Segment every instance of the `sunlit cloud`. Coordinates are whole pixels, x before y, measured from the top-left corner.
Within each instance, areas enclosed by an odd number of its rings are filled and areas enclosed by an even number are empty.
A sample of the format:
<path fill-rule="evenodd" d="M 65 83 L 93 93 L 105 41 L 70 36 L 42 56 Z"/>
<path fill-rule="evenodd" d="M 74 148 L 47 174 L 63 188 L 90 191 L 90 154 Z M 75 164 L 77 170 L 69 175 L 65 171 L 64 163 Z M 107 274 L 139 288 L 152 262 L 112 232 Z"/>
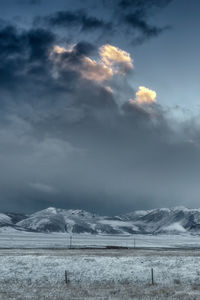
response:
<path fill-rule="evenodd" d="M 109 86 L 105 86 L 106 91 L 112 94 L 114 93 L 113 89 Z"/>
<path fill-rule="evenodd" d="M 126 73 L 128 71 L 133 69 L 133 61 L 129 53 L 117 47 L 113 46 L 109 44 L 106 44 L 101 47 L 99 51 L 101 58 L 105 65 L 116 68 L 117 64 L 118 66 L 116 72 Z"/>
<path fill-rule="evenodd" d="M 61 54 L 67 52 L 67 51 L 68 50 L 63 47 L 58 46 L 60 45 L 55 45 L 53 48 L 53 52 L 52 50 L 51 54 L 58 53 L 56 54 Z"/>
<path fill-rule="evenodd" d="M 83 62 L 82 68 L 80 71 L 83 77 L 89 80 L 93 80 L 99 82 L 105 81 L 111 79 L 113 76 L 113 72 L 112 68 L 109 67 L 104 64 L 104 63 L 93 60 L 88 57 L 84 57 Z"/>
<path fill-rule="evenodd" d="M 156 92 L 150 89 L 143 86 L 139 86 L 139 88 L 137 92 L 136 93 L 136 99 L 134 100 L 130 100 L 130 102 L 140 104 L 152 104 L 156 102 L 156 98 L 157 96 Z"/>
<path fill-rule="evenodd" d="M 107 44 L 100 47 L 99 52 L 100 58 L 95 60 L 87 56 L 83 55 L 81 58 L 81 63 L 77 65 L 70 62 L 62 62 L 61 58 L 63 54 L 73 54 L 74 48 L 75 50 L 75 45 L 69 48 L 65 48 L 58 45 L 55 45 L 49 57 L 57 63 L 64 63 L 58 66 L 61 68 L 69 68 L 72 70 L 80 72 L 83 78 L 88 80 L 92 80 L 100 83 L 112 79 L 114 75 L 118 74 L 122 75 L 126 75 L 129 71 L 133 69 L 133 61 L 129 53 L 109 44 Z M 110 93 L 112 91 L 109 89 Z M 53 73 L 57 73 L 58 71 Z"/>

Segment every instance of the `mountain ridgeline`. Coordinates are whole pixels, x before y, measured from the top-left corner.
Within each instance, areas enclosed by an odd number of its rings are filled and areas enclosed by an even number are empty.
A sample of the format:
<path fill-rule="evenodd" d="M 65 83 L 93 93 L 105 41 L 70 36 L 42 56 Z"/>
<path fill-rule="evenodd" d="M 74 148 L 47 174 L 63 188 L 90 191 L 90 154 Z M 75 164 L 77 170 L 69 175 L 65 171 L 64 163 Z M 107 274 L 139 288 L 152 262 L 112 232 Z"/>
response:
<path fill-rule="evenodd" d="M 167 208 L 148 210 L 138 211 L 113 217 L 103 216 L 93 214 L 83 210 L 66 210 L 51 207 L 37 212 L 30 215 L 11 213 L 0 213 L 0 227 L 11 227 L 17 230 L 23 231 L 46 232 L 88 233 L 93 234 L 159 234 L 163 233 L 170 234 L 181 234 L 185 233 L 200 234 L 200 209 L 188 209 L 184 207 Z"/>

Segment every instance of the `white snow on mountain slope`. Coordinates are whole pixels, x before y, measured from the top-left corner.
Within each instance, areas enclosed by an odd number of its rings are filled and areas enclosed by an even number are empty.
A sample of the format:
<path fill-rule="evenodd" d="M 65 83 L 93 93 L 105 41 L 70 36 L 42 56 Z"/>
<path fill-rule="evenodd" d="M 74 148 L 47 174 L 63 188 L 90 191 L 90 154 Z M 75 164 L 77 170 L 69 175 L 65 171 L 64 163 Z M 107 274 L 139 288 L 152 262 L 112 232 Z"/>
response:
<path fill-rule="evenodd" d="M 0 234 L 9 234 L 7 235 L 12 234 L 19 233 L 19 231 L 13 227 L 9 226 L 2 226 L 4 227 L 0 227 Z"/>
<path fill-rule="evenodd" d="M 174 223 L 170 225 L 162 228 L 159 232 L 160 234 L 160 232 L 173 233 L 185 233 L 187 230 L 180 224 L 178 223 Z"/>
<path fill-rule="evenodd" d="M 131 221 L 139 219 L 141 217 L 146 215 L 152 211 L 150 210 L 136 210 L 138 211 L 134 211 L 120 216 L 119 215 L 120 219 L 133 220 Z"/>
<path fill-rule="evenodd" d="M 194 234 L 200 234 L 200 209 L 190 209 L 183 207 L 165 208 L 130 212 L 130 213 L 112 217 L 110 216 L 102 216 L 82 210 L 75 210 L 71 209 L 69 210 L 50 207 L 49 208 L 39 211 L 28 216 L 16 214 L 0 214 L 0 227 L 5 226 L 13 226 L 17 229 L 25 228 L 23 230 L 42 232 L 57 232 L 80 233 L 103 234 L 141 234 L 178 233 L 186 232 Z"/>
<path fill-rule="evenodd" d="M 136 232 L 140 231 L 139 230 L 137 226 L 136 226 L 131 222 L 119 220 L 109 220 L 103 219 L 105 220 L 100 220 L 99 223 L 112 226 L 113 228 L 117 230 L 119 228 L 129 228 Z"/>
<path fill-rule="evenodd" d="M 5 214 L 0 213 L 0 223 L 1 227 L 3 225 L 11 225 L 12 223 L 12 221 L 10 217 Z"/>
<path fill-rule="evenodd" d="M 196 233 L 200 233 L 200 209 L 190 209 L 183 207 L 176 207 L 171 209 L 167 208 L 155 209 L 148 211 L 148 213 L 143 215 L 136 219 L 134 215 L 132 219 L 135 225 L 139 227 L 141 232 L 150 233 L 168 232 L 168 227 L 174 224 L 178 224 L 182 227 L 182 231 L 184 230 L 189 232 Z M 130 213 L 129 215 L 129 220 L 131 220 Z M 125 217 L 126 219 L 126 214 Z M 179 231 L 181 230 L 176 230 Z"/>
<path fill-rule="evenodd" d="M 27 216 L 23 214 L 13 213 L 0 213 L 0 227 L 8 226 L 13 227 L 17 227 L 16 223 L 23 219 L 27 217 Z"/>
<path fill-rule="evenodd" d="M 83 210 L 68 210 L 52 208 L 47 208 L 47 209 L 37 212 L 31 215 L 27 218 L 17 223 L 17 225 L 23 227 L 27 229 L 34 230 L 42 232 L 66 232 L 64 231 L 75 233 L 91 233 L 95 234 L 100 233 L 107 233 L 111 234 L 117 233 L 134 232 L 133 228 L 137 229 L 132 223 L 110 220 L 110 218 L 105 217 L 96 215 Z"/>

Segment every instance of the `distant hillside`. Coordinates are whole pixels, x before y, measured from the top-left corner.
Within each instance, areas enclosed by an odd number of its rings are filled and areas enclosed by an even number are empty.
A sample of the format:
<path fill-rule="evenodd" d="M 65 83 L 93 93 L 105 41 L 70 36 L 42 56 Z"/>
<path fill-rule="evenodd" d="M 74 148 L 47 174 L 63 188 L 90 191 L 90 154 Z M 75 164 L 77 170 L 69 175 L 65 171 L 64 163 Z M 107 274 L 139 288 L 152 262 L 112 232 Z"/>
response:
<path fill-rule="evenodd" d="M 80 233 L 103 234 L 150 234 L 171 233 L 169 234 L 185 233 L 200 234 L 200 209 L 188 209 L 184 207 L 177 207 L 169 209 L 165 208 L 149 210 L 137 211 L 113 217 L 103 216 L 96 215 L 83 210 L 66 210 L 51 207 L 29 215 L 11 213 L 5 214 L 0 214 L 0 227 L 13 227 L 16 229 L 21 230 L 41 232 L 59 232 Z"/>

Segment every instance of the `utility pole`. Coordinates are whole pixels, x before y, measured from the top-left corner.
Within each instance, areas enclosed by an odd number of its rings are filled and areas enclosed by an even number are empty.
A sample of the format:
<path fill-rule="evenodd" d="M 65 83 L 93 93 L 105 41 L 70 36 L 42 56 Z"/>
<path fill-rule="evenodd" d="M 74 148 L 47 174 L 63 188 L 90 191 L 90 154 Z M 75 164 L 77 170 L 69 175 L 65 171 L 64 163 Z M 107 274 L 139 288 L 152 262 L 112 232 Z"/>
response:
<path fill-rule="evenodd" d="M 69 247 L 71 250 L 72 246 L 72 234 L 70 234 L 69 239 Z M 68 233 L 68 225 L 70 224 L 66 225 L 68 224 L 65 224 L 65 232 Z M 69 226 L 69 230 L 70 232 L 70 228 Z"/>
<path fill-rule="evenodd" d="M 72 247 L 72 235 L 70 235 L 70 250 Z"/>
<path fill-rule="evenodd" d="M 67 224 L 65 224 L 64 228 L 66 233 L 68 233 L 68 229 L 67 231 L 68 227 L 67 229 Z"/>

